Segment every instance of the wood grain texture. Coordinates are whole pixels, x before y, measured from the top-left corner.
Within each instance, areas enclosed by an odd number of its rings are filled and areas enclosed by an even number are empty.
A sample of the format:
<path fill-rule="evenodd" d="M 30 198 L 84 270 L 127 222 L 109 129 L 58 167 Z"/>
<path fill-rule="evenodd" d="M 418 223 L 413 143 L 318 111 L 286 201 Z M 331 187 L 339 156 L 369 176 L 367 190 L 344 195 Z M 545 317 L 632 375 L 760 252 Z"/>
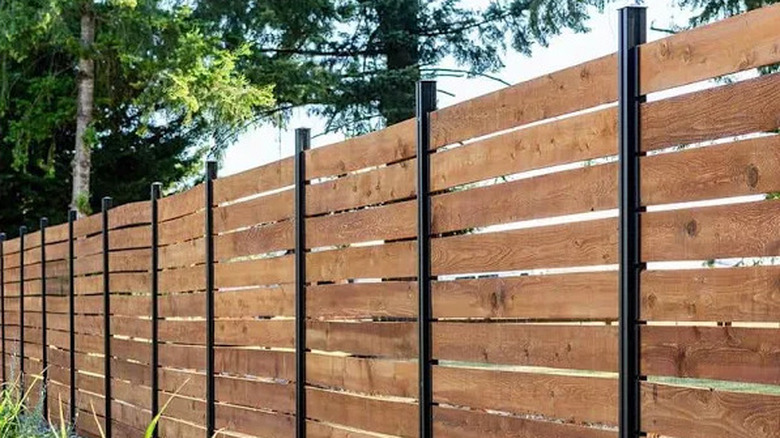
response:
<path fill-rule="evenodd" d="M 641 170 L 642 178 L 641 195 L 643 204 L 647 205 L 694 201 L 726 197 L 757 194 L 780 191 L 780 136 L 774 135 L 767 137 L 744 140 L 710 147 L 691 149 L 673 153 L 650 156 L 641 158 Z"/>
<path fill-rule="evenodd" d="M 248 375 L 268 377 L 293 381 L 295 374 L 295 357 L 292 351 L 227 348 L 217 347 L 215 351 L 215 372 L 228 373 L 236 375 Z"/>
<path fill-rule="evenodd" d="M 597 273 L 581 273 L 558 275 L 545 275 L 432 282 L 433 314 L 435 318 L 513 318 L 538 319 L 616 319 L 618 314 L 617 292 L 618 280 L 616 272 L 601 272 Z"/>
<path fill-rule="evenodd" d="M 547 325 L 504 323 L 462 323 L 438 322 L 433 324 L 433 357 L 440 360 L 446 360 L 513 365 L 520 365 L 600 371 L 617 371 L 618 361 L 618 332 L 616 326 Z"/>
<path fill-rule="evenodd" d="M 696 82 L 710 78 L 780 62 L 780 40 L 776 26 L 780 16 L 780 9 L 776 6 L 767 6 L 757 10 L 732 17 L 727 19 L 642 45 L 640 49 L 640 74 L 642 95 Z"/>
<path fill-rule="evenodd" d="M 334 281 L 357 278 L 404 278 L 416 276 L 416 243 L 407 241 L 360 247 L 352 247 L 340 249 L 307 253 L 306 260 L 307 266 L 306 273 L 308 282 L 325 281 Z M 292 271 L 289 275 L 287 282 L 292 280 Z"/>
<path fill-rule="evenodd" d="M 201 183 L 186 191 L 180 192 L 173 195 L 163 197 L 159 201 L 159 220 L 162 222 L 195 213 L 205 208 L 205 186 Z"/>
<path fill-rule="evenodd" d="M 290 157 L 225 177 L 219 178 L 214 182 L 214 199 L 217 204 L 273 190 L 294 184 L 294 167 L 293 158 Z"/>
<path fill-rule="evenodd" d="M 589 377 L 580 377 L 519 372 L 435 366 L 433 371 L 434 399 L 438 402 L 484 410 L 493 410 L 560 421 L 567 423 L 596 423 L 616 426 L 618 417 L 618 383 L 616 379 Z"/>
<path fill-rule="evenodd" d="M 201 266 L 182 268 L 170 270 L 164 270 L 159 273 L 160 289 L 161 293 L 171 293 L 205 290 L 205 269 Z"/>
<path fill-rule="evenodd" d="M 203 237 L 205 234 L 205 215 L 201 213 L 197 213 L 187 215 L 163 222 L 159 223 L 159 245 L 163 246 L 175 243 Z"/>
<path fill-rule="evenodd" d="M 617 192 L 617 166 L 613 164 L 593 166 L 500 184 L 452 192 L 434 197 L 432 201 L 433 219 L 433 233 L 439 233 L 555 216 L 604 210 L 616 208 Z"/>
<path fill-rule="evenodd" d="M 555 72 L 455 105 L 441 109 L 431 114 L 431 125 L 432 147 L 436 148 L 510 128 L 616 101 L 617 97 L 617 57 L 613 54 Z"/>
<path fill-rule="evenodd" d="M 186 267 L 205 264 L 205 239 L 198 238 L 193 240 L 189 240 L 159 247 L 158 250 L 158 265 L 159 269 L 166 269 Z M 148 265 L 151 266 L 151 258 Z"/>
<path fill-rule="evenodd" d="M 417 342 L 416 323 L 408 322 L 329 322 L 309 321 L 307 325 L 307 347 L 312 350 L 317 350 L 333 352 L 344 352 L 361 356 L 375 356 L 398 359 L 415 358 L 417 353 Z"/>
<path fill-rule="evenodd" d="M 647 213 L 643 214 L 641 224 L 642 242 L 641 255 L 643 261 L 682 260 L 704 260 L 733 257 L 755 257 L 780 255 L 780 238 L 776 231 L 780 225 L 780 201 L 763 201 L 749 203 Z"/>
<path fill-rule="evenodd" d="M 642 409 L 641 427 L 643 431 L 661 434 L 668 436 L 684 436 L 690 438 L 775 438 L 780 435 L 780 397 L 769 395 L 716 391 L 643 382 L 641 389 Z"/>
<path fill-rule="evenodd" d="M 148 201 L 140 201 L 114 207 L 109 212 L 109 229 L 121 228 L 134 225 L 141 225 L 150 224 L 151 220 L 151 203 Z M 47 238 L 48 236 L 48 228 L 47 230 Z"/>
<path fill-rule="evenodd" d="M 240 318 L 264 316 L 293 316 L 294 310 L 294 292 L 292 287 L 288 285 L 274 287 L 263 287 L 246 290 L 218 292 L 215 296 L 215 318 Z M 201 293 L 162 295 L 159 300 L 159 310 L 161 317 L 203 316 L 205 311 L 205 295 Z"/>
<path fill-rule="evenodd" d="M 310 388 L 307 392 L 307 414 L 310 418 L 330 423 L 340 424 L 351 428 L 400 437 L 418 437 L 418 410 L 416 406 L 410 403 L 385 400 L 373 398 L 351 396 L 345 393 L 328 391 Z"/>
<path fill-rule="evenodd" d="M 362 432 L 347 428 L 342 428 L 337 425 L 321 423 L 321 422 L 308 420 L 307 423 L 307 436 L 313 438 L 375 438 L 377 435 Z"/>
<path fill-rule="evenodd" d="M 780 74 L 774 74 L 671 98 L 643 104 L 641 110 L 641 147 L 645 151 L 751 133 L 772 131 L 780 128 Z"/>
<path fill-rule="evenodd" d="M 617 154 L 617 115 L 616 108 L 607 108 L 506 133 L 473 142 L 461 147 L 441 151 L 431 155 L 431 179 L 432 189 L 436 191 L 501 176 L 602 157 Z"/>
<path fill-rule="evenodd" d="M 311 149 L 305 153 L 306 165 L 306 178 L 310 180 L 329 176 L 340 175 L 350 172 L 394 162 L 413 157 L 416 152 L 416 119 L 409 119 L 380 130 L 324 147 Z"/>
<path fill-rule="evenodd" d="M 612 430 L 580 427 L 572 425 L 541 421 L 537 421 L 521 418 L 498 415 L 482 412 L 442 407 L 434 407 L 434 433 L 439 436 L 444 436 L 451 438 L 534 438 L 542 437 L 549 438 L 617 438 L 617 433 Z"/>
<path fill-rule="evenodd" d="M 320 247 L 383 240 L 394 240 L 412 237 L 416 237 L 416 200 L 411 200 L 336 214 L 306 218 L 306 243 L 308 248 L 316 248 Z"/>
<path fill-rule="evenodd" d="M 411 198 L 415 196 L 416 190 L 416 174 L 415 161 L 410 160 L 364 172 L 352 174 L 340 178 L 306 186 L 306 215 L 314 215 L 336 211 L 341 211 L 368 205 L 373 205 L 391 201 Z"/>
<path fill-rule="evenodd" d="M 642 281 L 641 318 L 650 321 L 744 321 L 767 322 L 780 320 L 780 267 L 772 266 L 759 266 L 728 269 L 705 269 L 669 271 L 646 271 L 642 273 Z"/>
<path fill-rule="evenodd" d="M 288 190 L 240 202 L 218 206 L 214 210 L 214 226 L 215 232 L 219 233 L 260 224 L 264 224 L 294 218 L 294 190 Z"/>
<path fill-rule="evenodd" d="M 215 381 L 216 391 L 216 401 L 258 409 L 267 409 L 285 413 L 295 413 L 295 386 L 293 385 L 227 377 L 220 377 Z"/>
<path fill-rule="evenodd" d="M 256 255 L 261 255 L 283 250 L 290 250 L 294 248 L 293 227 L 293 221 L 285 221 L 262 226 L 257 226 L 234 232 L 215 236 L 214 240 L 216 260 L 221 261 Z M 201 259 L 204 257 L 200 252 Z"/>
<path fill-rule="evenodd" d="M 313 285 L 307 287 L 307 317 L 313 319 L 360 319 L 376 317 L 398 317 L 416 318 L 418 308 L 417 297 L 417 283 L 405 281 L 389 282 L 337 284 L 325 285 Z"/>
<path fill-rule="evenodd" d="M 715 379 L 753 383 L 780 384 L 780 331 L 773 329 L 737 327 L 655 326 L 643 326 L 641 330 L 641 342 L 642 374 L 653 375 Z"/>
<path fill-rule="evenodd" d="M 215 283 L 218 288 L 229 288 L 253 286 L 276 285 L 294 282 L 294 258 L 289 255 L 285 256 L 226 263 L 216 263 L 215 268 Z M 198 270 L 203 273 L 203 267 Z"/>
<path fill-rule="evenodd" d="M 614 218 L 524 229 L 438 238 L 432 240 L 432 258 L 431 262 L 433 275 L 486 272 L 610 264 L 617 262 L 617 222 Z"/>
<path fill-rule="evenodd" d="M 365 394 L 414 398 L 418 396 L 417 377 L 418 368 L 416 362 L 410 361 L 379 360 L 375 359 L 326 355 L 311 353 L 307 355 L 306 374 L 308 384 L 320 387 L 343 390 Z"/>
<path fill-rule="evenodd" d="M 295 344 L 294 339 L 294 320 L 219 320 L 215 322 L 215 333 L 216 343 L 220 345 L 278 347 L 279 348 L 293 348 Z"/>
<path fill-rule="evenodd" d="M 255 410 L 226 405 L 217 405 L 216 410 L 216 428 L 228 432 L 274 437 L 293 436 L 295 429 L 294 417 L 275 413 Z"/>

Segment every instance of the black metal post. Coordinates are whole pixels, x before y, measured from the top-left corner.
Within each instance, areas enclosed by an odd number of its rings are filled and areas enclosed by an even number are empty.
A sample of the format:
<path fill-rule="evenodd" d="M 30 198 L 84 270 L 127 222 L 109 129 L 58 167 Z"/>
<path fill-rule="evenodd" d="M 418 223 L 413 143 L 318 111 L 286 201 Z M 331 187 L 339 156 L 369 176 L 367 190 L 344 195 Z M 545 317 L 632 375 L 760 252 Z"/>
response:
<path fill-rule="evenodd" d="M 215 275 L 214 265 L 215 261 L 214 253 L 213 212 L 214 202 L 213 183 L 217 176 L 217 162 L 209 159 L 206 163 L 205 202 L 205 239 L 206 261 L 206 355 L 206 438 L 211 438 L 215 431 L 215 381 L 214 362 L 215 334 L 214 311 Z"/>
<path fill-rule="evenodd" d="M 430 240 L 431 236 L 430 179 L 430 113 L 436 109 L 436 81 L 418 81 L 416 90 L 417 154 L 418 246 L 418 294 L 419 306 L 418 310 L 419 370 L 419 438 L 429 438 L 433 437 L 432 418 L 433 393 L 432 384 L 432 356 L 431 321 L 432 317 L 431 286 Z"/>
<path fill-rule="evenodd" d="M 102 250 L 103 262 L 103 293 L 104 307 L 103 311 L 104 323 L 104 384 L 105 406 L 105 437 L 112 438 L 112 409 L 111 362 L 112 358 L 111 349 L 111 328 L 110 317 L 111 313 L 110 286 L 110 253 L 109 230 L 109 211 L 112 206 L 112 198 L 105 196 L 102 200 L 102 224 L 103 246 Z"/>
<path fill-rule="evenodd" d="M 640 254 L 640 215 L 641 211 L 640 186 L 640 107 L 644 99 L 640 92 L 639 45 L 646 41 L 646 8 L 639 6 L 631 6 L 620 9 L 618 64 L 619 62 L 619 198 L 620 250 L 619 345 L 620 352 L 619 381 L 620 395 L 619 438 L 637 438 L 641 433 L 640 376 L 640 329 L 639 322 L 640 273 L 644 267 Z"/>
<path fill-rule="evenodd" d="M 159 265 L 159 248 L 158 203 L 161 193 L 161 183 L 157 182 L 152 184 L 151 190 L 151 298 L 152 341 L 151 362 L 151 418 L 154 419 L 159 413 L 159 333 L 158 327 L 159 313 L 158 303 L 159 293 L 159 279 L 158 275 Z M 153 438 L 158 438 L 158 429 L 156 425 L 153 434 Z"/>
<path fill-rule="evenodd" d="M 48 225 L 48 219 L 44 217 L 40 219 L 40 245 L 41 267 L 41 284 L 42 340 L 42 374 L 43 396 L 41 405 L 44 418 L 48 418 L 49 414 L 48 409 L 48 352 L 47 329 L 47 285 L 46 278 L 47 274 L 46 251 L 46 228 Z"/>
<path fill-rule="evenodd" d="M 4 243 L 6 239 L 6 233 L 0 233 L 0 337 L 2 341 L 2 356 L 1 360 L 2 372 L 2 382 L 6 384 L 6 357 L 7 353 L 6 348 L 5 315 L 5 289 L 4 284 L 5 280 L 4 273 L 5 268 L 4 263 Z"/>
<path fill-rule="evenodd" d="M 296 287 L 295 318 L 296 402 L 296 438 L 306 438 L 306 394 L 305 390 L 306 382 L 306 265 L 305 261 L 306 247 L 305 231 L 306 199 L 305 194 L 306 186 L 305 163 L 305 152 L 310 148 L 311 136 L 310 129 L 300 128 L 295 131 L 295 223 L 295 283 Z"/>
<path fill-rule="evenodd" d="M 77 218 L 77 210 L 69 210 L 68 219 L 68 280 L 69 294 L 68 298 L 69 302 L 69 383 L 69 398 L 70 402 L 69 411 L 69 417 L 71 424 L 75 424 L 76 418 L 76 392 L 75 345 L 75 272 L 74 265 L 75 259 L 74 236 L 74 223 Z"/>
<path fill-rule="evenodd" d="M 27 232 L 27 226 L 21 226 L 19 230 L 20 248 L 20 256 L 19 277 L 20 281 L 19 294 L 19 345 L 20 365 L 19 369 L 20 375 L 20 387 L 25 389 L 24 380 L 24 360 L 25 356 L 24 347 L 24 312 L 25 276 L 24 272 L 25 268 L 25 259 L 24 255 L 25 249 L 25 236 Z"/>

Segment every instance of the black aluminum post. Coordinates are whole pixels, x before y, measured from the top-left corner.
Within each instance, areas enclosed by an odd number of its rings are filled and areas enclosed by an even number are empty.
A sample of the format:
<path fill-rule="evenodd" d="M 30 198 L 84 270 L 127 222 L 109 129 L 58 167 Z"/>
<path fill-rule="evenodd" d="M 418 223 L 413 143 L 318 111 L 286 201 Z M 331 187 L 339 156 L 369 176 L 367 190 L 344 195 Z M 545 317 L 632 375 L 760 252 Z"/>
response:
<path fill-rule="evenodd" d="M 70 384 L 69 391 L 69 417 L 71 424 L 75 424 L 76 416 L 76 388 L 75 349 L 75 273 L 74 264 L 75 260 L 74 241 L 74 223 L 77 218 L 77 210 L 69 210 L 68 219 L 68 260 L 69 316 L 69 380 Z"/>
<path fill-rule="evenodd" d="M 4 268 L 5 270 L 4 261 L 4 243 L 6 239 L 6 233 L 0 233 L 0 336 L 2 343 L 2 356 L 1 360 L 2 372 L 2 383 L 6 383 L 6 357 L 7 353 L 6 349 L 5 312 L 5 305 Z"/>
<path fill-rule="evenodd" d="M 217 177 L 217 162 L 209 159 L 206 163 L 205 202 L 205 228 L 206 272 L 206 378 L 206 438 L 211 438 L 215 431 L 215 386 L 214 363 L 215 330 L 214 317 L 215 272 L 214 267 L 213 209 L 214 205 L 213 182 Z"/>
<path fill-rule="evenodd" d="M 42 380 L 43 390 L 41 406 L 44 417 L 48 419 L 48 355 L 47 326 L 47 289 L 46 278 L 47 274 L 46 251 L 46 228 L 48 225 L 48 219 L 44 217 L 40 219 L 40 239 L 41 271 L 41 292 L 42 332 Z"/>
<path fill-rule="evenodd" d="M 432 386 L 432 353 L 431 326 L 432 312 L 430 279 L 431 275 L 430 250 L 431 244 L 430 171 L 430 113 L 436 109 L 436 81 L 418 81 L 416 89 L 417 155 L 418 246 L 418 293 L 419 305 L 418 309 L 419 371 L 419 438 L 429 438 L 433 437 L 432 418 L 433 393 Z"/>
<path fill-rule="evenodd" d="M 112 438 L 112 417 L 111 362 L 112 358 L 111 349 L 111 330 L 110 317 L 111 313 L 110 286 L 110 265 L 109 223 L 109 211 L 112 205 L 112 200 L 109 196 L 102 199 L 102 224 L 103 246 L 102 250 L 103 262 L 103 295 L 104 307 L 103 311 L 104 327 L 104 370 L 105 420 L 105 437 Z"/>
<path fill-rule="evenodd" d="M 24 271 L 25 259 L 24 255 L 25 249 L 25 236 L 27 232 L 27 226 L 21 226 L 19 230 L 20 248 L 20 255 L 19 276 L 20 280 L 19 293 L 19 349 L 20 365 L 19 369 L 20 375 L 20 387 L 25 389 L 24 382 L 24 360 L 25 356 L 24 347 L 24 312 L 25 278 Z"/>
<path fill-rule="evenodd" d="M 640 253 L 640 214 L 641 210 L 640 189 L 640 106 L 644 99 L 640 92 L 639 61 L 639 45 L 646 41 L 646 9 L 640 6 L 631 6 L 620 9 L 618 64 L 619 68 L 619 198 L 620 250 L 619 345 L 620 353 L 619 376 L 620 399 L 619 438 L 637 438 L 640 434 L 640 329 L 638 321 L 639 316 L 640 274 L 643 268 Z"/>
<path fill-rule="evenodd" d="M 158 203 L 161 193 L 161 183 L 157 182 L 152 184 L 151 189 L 151 298 L 152 349 L 151 354 L 151 419 L 155 418 L 159 412 L 159 377 L 158 373 L 159 363 L 159 343 L 158 326 L 159 312 L 158 307 L 159 285 L 158 268 L 159 270 L 159 252 L 158 247 L 159 243 L 158 212 Z M 157 438 L 158 434 L 158 430 L 156 426 L 153 433 L 153 438 Z"/>
<path fill-rule="evenodd" d="M 296 438 L 306 438 L 306 395 L 305 391 L 306 375 L 306 270 L 305 255 L 306 251 L 305 228 L 305 191 L 306 187 L 305 164 L 305 152 L 310 148 L 311 136 L 310 128 L 300 128 L 295 131 L 295 244 L 295 282 L 296 286 L 295 319 L 296 390 Z"/>

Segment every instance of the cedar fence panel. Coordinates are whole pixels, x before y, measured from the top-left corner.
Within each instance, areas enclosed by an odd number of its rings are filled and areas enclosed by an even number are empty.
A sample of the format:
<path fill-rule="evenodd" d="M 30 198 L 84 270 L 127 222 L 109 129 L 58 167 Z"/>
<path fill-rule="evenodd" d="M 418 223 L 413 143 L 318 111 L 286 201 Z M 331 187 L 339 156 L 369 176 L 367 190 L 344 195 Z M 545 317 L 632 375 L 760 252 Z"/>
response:
<path fill-rule="evenodd" d="M 96 214 L 63 224 L 0 241 L 4 378 L 7 383 L 24 368 L 25 384 L 34 384 L 31 403 L 48 400 L 47 413 L 54 423 L 73 409 L 78 434 L 96 438 L 111 417 L 112 437 L 141 437 L 154 409 L 171 400 L 158 426 L 158 436 L 341 437 L 458 437 L 629 438 L 634 433 L 692 438 L 776 438 L 780 436 L 780 263 L 780 203 L 780 73 L 686 89 L 680 87 L 780 62 L 780 4 L 651 42 L 637 41 L 635 78 L 621 51 L 448 107 L 437 109 L 379 131 L 321 148 L 308 149 L 307 131 L 299 131 L 296 156 L 204 183 L 179 193 L 111 208 L 106 215 Z M 430 244 L 429 278 L 418 258 Z M 106 331 L 104 281 L 108 286 L 110 331 Z M 631 219 L 640 227 L 635 234 L 620 227 Z M 634 115 L 639 123 L 635 137 L 627 130 Z M 421 216 L 430 223 L 430 235 L 417 223 Z M 641 18 L 642 11 L 629 8 L 621 14 Z M 46 392 L 37 378 L 47 371 Z M 106 404 L 106 378 L 112 397 Z M 624 354 L 636 345 L 637 357 Z"/>

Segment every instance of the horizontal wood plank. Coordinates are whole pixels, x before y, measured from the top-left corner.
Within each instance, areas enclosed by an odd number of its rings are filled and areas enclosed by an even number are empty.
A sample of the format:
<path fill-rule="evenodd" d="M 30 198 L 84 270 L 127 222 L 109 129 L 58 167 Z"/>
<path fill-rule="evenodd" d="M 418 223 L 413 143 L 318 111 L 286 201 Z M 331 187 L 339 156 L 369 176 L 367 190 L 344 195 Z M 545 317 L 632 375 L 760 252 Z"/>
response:
<path fill-rule="evenodd" d="M 570 376 L 453 367 L 435 366 L 433 373 L 434 399 L 439 402 L 457 406 L 465 406 L 482 410 L 492 410 L 544 418 L 550 421 L 561 421 L 567 423 L 596 423 L 616 426 L 618 418 L 618 383 L 616 379 L 593 377 Z"/>
<path fill-rule="evenodd" d="M 780 121 L 777 116 L 780 111 L 780 74 L 770 75 L 666 99 L 643 104 L 641 110 L 641 146 L 644 151 L 758 132 L 768 132 L 780 128 Z"/>
<path fill-rule="evenodd" d="M 774 438 L 780 434 L 780 397 L 770 395 L 717 391 L 644 382 L 641 387 L 642 416 L 641 423 L 642 430 L 667 436 L 683 436 L 689 438 Z"/>
<path fill-rule="evenodd" d="M 432 147 L 436 148 L 510 128 L 616 101 L 617 97 L 617 56 L 612 54 L 527 81 L 512 86 L 462 103 L 441 109 L 431 114 L 431 127 Z"/>
<path fill-rule="evenodd" d="M 333 352 L 343 352 L 363 356 L 377 356 L 398 359 L 415 358 L 417 353 L 417 342 L 416 323 L 406 322 L 326 322 L 310 321 L 307 325 L 307 347 L 313 350 L 317 350 Z"/>
<path fill-rule="evenodd" d="M 328 391 L 310 388 L 307 392 L 307 415 L 311 418 L 330 423 L 340 424 L 352 428 L 401 437 L 417 437 L 418 427 L 418 410 L 416 406 L 410 403 L 363 397 L 352 396 L 345 393 Z"/>
<path fill-rule="evenodd" d="M 433 342 L 433 358 L 442 360 L 546 367 L 613 372 L 618 370 L 618 331 L 616 326 L 592 325 L 564 325 L 497 323 L 468 323 L 438 322 L 433 324 L 432 332 Z"/>
<path fill-rule="evenodd" d="M 343 174 L 367 168 L 400 161 L 414 156 L 416 151 L 415 137 L 416 133 L 416 119 L 409 119 L 380 130 L 324 147 L 312 149 L 306 152 L 306 179 L 313 179 Z"/>
<path fill-rule="evenodd" d="M 645 261 L 682 260 L 705 260 L 734 257 L 755 257 L 780 255 L 780 237 L 776 231 L 780 225 L 780 202 L 774 200 L 758 202 L 646 213 L 642 215 L 641 225 L 642 241 L 641 257 Z"/>
<path fill-rule="evenodd" d="M 579 273 L 559 275 L 543 275 L 447 281 L 437 281 L 432 284 L 433 314 L 435 318 L 513 318 L 536 319 L 616 319 L 618 311 L 617 293 L 618 281 L 617 272 L 600 272 L 596 273 Z"/>
<path fill-rule="evenodd" d="M 418 396 L 417 376 L 418 368 L 415 361 L 400 361 L 326 355 L 311 353 L 307 355 L 306 371 L 307 384 L 333 389 L 342 389 L 348 391 L 366 394 L 413 398 Z"/>
<path fill-rule="evenodd" d="M 432 240 L 432 275 L 487 272 L 611 264 L 617 262 L 617 222 L 614 218 L 524 229 L 438 238 Z"/>
<path fill-rule="evenodd" d="M 572 425 L 499 415 L 482 412 L 442 407 L 434 407 L 433 413 L 434 417 L 433 431 L 436 435 L 454 438 L 534 438 L 542 437 L 551 438 L 616 438 L 618 433 L 613 430 L 581 427 Z"/>
<path fill-rule="evenodd" d="M 308 286 L 306 295 L 307 305 L 307 317 L 313 319 L 359 319 L 375 317 L 399 317 L 416 318 L 418 308 L 417 297 L 417 282 L 391 281 L 387 282 L 316 285 Z"/>
<path fill-rule="evenodd" d="M 780 320 L 780 301 L 777 297 L 777 290 L 780 283 L 780 266 L 757 266 L 726 269 L 667 270 L 648 271 L 642 272 L 641 305 L 641 318 L 650 321 L 695 321 L 768 322 Z"/>
<path fill-rule="evenodd" d="M 642 95 L 749 69 L 780 62 L 780 52 L 777 48 L 780 41 L 775 27 L 780 17 L 780 6 L 767 6 L 755 10 L 645 44 L 641 46 L 639 63 Z M 722 43 L 729 40 L 729 44 Z"/>
<path fill-rule="evenodd" d="M 287 158 L 224 177 L 214 180 L 214 201 L 219 204 L 288 186 L 294 184 L 293 173 L 294 169 L 292 158 Z"/>
<path fill-rule="evenodd" d="M 642 203 L 646 205 L 696 201 L 736 196 L 759 194 L 780 191 L 780 136 L 774 135 L 766 137 L 744 140 L 710 147 L 690 149 L 675 153 L 661 154 L 641 158 L 642 183 L 641 190 Z"/>
<path fill-rule="evenodd" d="M 641 330 L 641 343 L 642 373 L 648 375 L 725 380 L 753 383 L 780 384 L 780 330 L 776 329 L 733 327 L 659 326 L 643 326 Z"/>

